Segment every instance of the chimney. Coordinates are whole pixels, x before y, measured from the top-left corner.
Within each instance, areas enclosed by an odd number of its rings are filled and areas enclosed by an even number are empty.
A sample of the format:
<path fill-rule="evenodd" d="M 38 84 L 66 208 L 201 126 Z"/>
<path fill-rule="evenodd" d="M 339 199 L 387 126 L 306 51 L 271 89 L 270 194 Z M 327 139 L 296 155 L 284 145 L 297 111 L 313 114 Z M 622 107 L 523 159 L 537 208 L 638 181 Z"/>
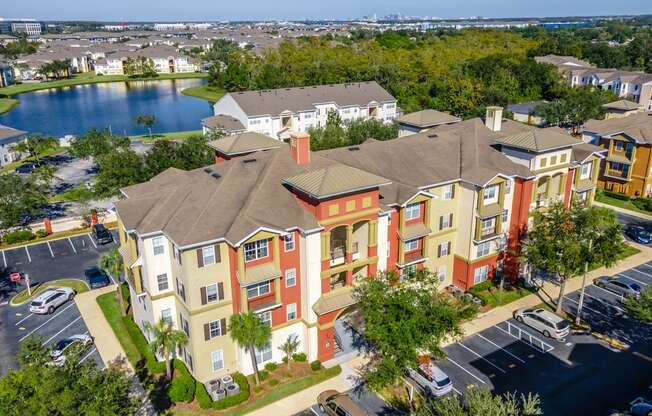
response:
<path fill-rule="evenodd" d="M 491 106 L 486 108 L 485 126 L 494 132 L 498 132 L 501 130 L 502 116 L 503 108 L 498 106 Z"/>
<path fill-rule="evenodd" d="M 310 164 L 310 137 L 307 133 L 303 132 L 292 132 L 290 138 L 290 143 L 291 153 L 292 157 L 298 165 Z"/>

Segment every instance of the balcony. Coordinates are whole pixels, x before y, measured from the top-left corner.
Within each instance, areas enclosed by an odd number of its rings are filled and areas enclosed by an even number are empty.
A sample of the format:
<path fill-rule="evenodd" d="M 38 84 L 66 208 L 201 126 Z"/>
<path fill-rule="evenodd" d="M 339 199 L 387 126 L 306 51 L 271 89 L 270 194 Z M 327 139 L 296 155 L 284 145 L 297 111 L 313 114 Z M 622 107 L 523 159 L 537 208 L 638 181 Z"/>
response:
<path fill-rule="evenodd" d="M 628 180 L 629 180 L 629 176 L 628 171 L 615 170 L 609 169 L 605 169 L 605 176 L 606 176 L 619 179 Z"/>

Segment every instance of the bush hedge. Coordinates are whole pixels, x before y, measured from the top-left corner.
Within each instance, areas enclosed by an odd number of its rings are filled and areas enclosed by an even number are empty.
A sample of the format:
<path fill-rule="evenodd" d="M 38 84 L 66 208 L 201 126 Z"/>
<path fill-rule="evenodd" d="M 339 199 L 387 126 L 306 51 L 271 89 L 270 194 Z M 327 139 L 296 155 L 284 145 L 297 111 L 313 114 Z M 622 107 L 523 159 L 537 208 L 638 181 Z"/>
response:
<path fill-rule="evenodd" d="M 633 204 L 638 208 L 642 210 L 648 211 L 652 211 L 652 198 L 640 197 L 632 201 Z"/>
<path fill-rule="evenodd" d="M 235 395 L 226 397 L 218 401 L 213 402 L 205 387 L 202 383 L 196 382 L 195 396 L 201 408 L 206 409 L 214 408 L 213 409 L 221 410 L 238 405 L 248 400 L 250 395 L 250 387 L 246 377 L 238 372 L 233 375 L 234 381 L 240 386 L 240 392 Z"/>
<path fill-rule="evenodd" d="M 468 292 L 476 296 L 482 292 L 489 290 L 491 287 L 495 286 L 495 284 L 494 280 L 490 279 L 488 279 L 481 283 L 475 285 L 468 289 Z"/>
<path fill-rule="evenodd" d="M 32 240 L 36 237 L 31 230 L 18 230 L 16 231 L 10 232 L 4 235 L 3 241 L 8 244 L 13 244 Z"/>
<path fill-rule="evenodd" d="M 279 384 L 279 380 L 277 379 L 270 379 L 268 383 L 270 385 L 268 386 L 274 387 Z"/>
<path fill-rule="evenodd" d="M 40 229 L 35 232 L 36 237 L 41 238 L 47 237 L 50 234 L 44 229 Z"/>
<path fill-rule="evenodd" d="M 319 371 L 317 370 L 321 369 L 321 362 L 318 360 L 316 360 L 312 362 L 311 361 L 310 366 L 313 371 Z"/>
<path fill-rule="evenodd" d="M 265 369 L 270 372 L 275 371 L 278 366 L 277 364 L 273 362 L 268 362 L 270 363 L 265 364 Z"/>
<path fill-rule="evenodd" d="M 259 377 L 260 381 L 265 381 L 269 376 L 269 372 L 265 370 L 260 370 L 259 373 Z"/>
<path fill-rule="evenodd" d="M 184 402 L 190 402 L 195 398 L 196 382 L 186 367 L 185 364 L 178 360 L 174 360 L 175 371 L 178 375 L 172 379 L 168 392 L 168 396 L 173 403 Z"/>
<path fill-rule="evenodd" d="M 302 353 L 296 353 L 292 354 L 292 359 L 297 362 L 305 362 L 307 359 L 307 357 L 305 353 L 301 352 Z"/>
<path fill-rule="evenodd" d="M 616 199 L 624 201 L 628 201 L 631 199 L 629 195 L 624 194 L 616 192 L 604 190 L 603 193 L 605 196 Z"/>

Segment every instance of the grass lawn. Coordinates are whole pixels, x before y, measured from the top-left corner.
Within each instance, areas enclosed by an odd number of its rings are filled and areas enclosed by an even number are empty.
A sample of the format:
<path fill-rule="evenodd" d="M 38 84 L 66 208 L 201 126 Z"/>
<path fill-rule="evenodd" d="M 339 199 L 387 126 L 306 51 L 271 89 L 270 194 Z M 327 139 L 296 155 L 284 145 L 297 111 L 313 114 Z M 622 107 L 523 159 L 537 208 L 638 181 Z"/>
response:
<path fill-rule="evenodd" d="M 650 215 L 652 215 L 652 212 L 640 209 L 630 201 L 626 201 L 611 197 L 606 195 L 602 195 L 598 194 L 595 198 L 596 201 L 616 207 L 622 208 L 628 210 Z"/>
<path fill-rule="evenodd" d="M 203 130 L 193 130 L 189 131 L 185 131 L 162 133 L 153 133 L 151 137 L 147 134 L 142 135 L 130 136 L 130 140 L 137 140 L 142 141 L 146 143 L 152 143 L 158 140 L 184 140 L 190 136 L 203 134 Z"/>
<path fill-rule="evenodd" d="M 0 115 L 9 111 L 19 104 L 19 100 L 10 98 L 0 98 Z"/>
<path fill-rule="evenodd" d="M 156 77 L 139 77 L 133 78 L 123 75 L 103 75 L 99 76 L 90 72 L 73 75 L 69 78 L 45 82 L 29 83 L 18 84 L 0 88 L 0 95 L 10 96 L 28 92 L 52 88 L 58 88 L 79 85 L 112 82 L 137 81 L 144 80 L 159 80 L 176 79 L 203 78 L 207 77 L 207 73 L 182 73 L 160 74 Z"/>
<path fill-rule="evenodd" d="M 31 297 L 26 289 L 12 298 L 11 303 L 13 305 L 18 305 L 26 302 L 40 293 L 49 287 L 60 287 L 64 286 L 73 288 L 78 293 L 83 293 L 90 290 L 88 286 L 84 281 L 77 279 L 60 279 L 58 280 L 51 281 L 36 285 L 37 284 L 32 284 L 31 291 L 32 293 Z"/>
<path fill-rule="evenodd" d="M 510 289 L 501 289 L 496 286 L 492 286 L 488 289 L 473 294 L 482 300 L 485 305 L 491 308 L 502 306 L 515 301 L 521 298 L 529 295 L 535 293 L 534 289 L 519 287 L 514 287 Z"/>
<path fill-rule="evenodd" d="M 89 200 L 93 198 L 93 192 L 84 185 L 80 185 L 80 186 L 69 189 L 64 192 L 60 194 L 55 195 L 49 198 L 49 203 L 67 202 L 71 202 Z"/>
<path fill-rule="evenodd" d="M 207 85 L 201 85 L 203 86 L 190 87 L 182 90 L 181 92 L 182 94 L 206 100 L 213 103 L 217 102 L 225 93 L 225 90 L 218 87 L 214 87 Z"/>
<path fill-rule="evenodd" d="M 124 320 L 120 312 L 120 306 L 115 291 L 99 296 L 96 300 L 113 331 L 120 343 L 128 359 L 134 368 L 136 368 L 138 362 L 141 358 L 141 355 L 136 345 L 133 341 L 130 335 Z"/>

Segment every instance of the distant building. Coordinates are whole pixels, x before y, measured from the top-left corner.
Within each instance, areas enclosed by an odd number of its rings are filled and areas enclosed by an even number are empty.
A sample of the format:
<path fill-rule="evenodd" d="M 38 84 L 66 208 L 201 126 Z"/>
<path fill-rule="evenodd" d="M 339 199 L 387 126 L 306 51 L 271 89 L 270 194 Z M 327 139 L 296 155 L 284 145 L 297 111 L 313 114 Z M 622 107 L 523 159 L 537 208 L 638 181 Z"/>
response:
<path fill-rule="evenodd" d="M 516 104 L 512 104 L 507 107 L 507 111 L 512 113 L 512 118 L 517 121 L 533 125 L 540 126 L 544 124 L 544 121 L 542 117 L 534 115 L 534 111 L 539 105 L 546 104 L 546 101 L 531 101 L 533 102 L 528 102 Z"/>
<path fill-rule="evenodd" d="M 11 25 L 11 29 L 12 33 L 22 34 L 26 34 L 29 36 L 37 36 L 41 35 L 42 31 L 42 26 L 40 22 L 13 22 Z"/>
<path fill-rule="evenodd" d="M 105 75 L 121 75 L 125 74 L 124 67 L 125 62 L 130 58 L 137 59 L 141 57 L 149 58 L 153 61 L 155 72 L 160 73 L 195 72 L 200 70 L 200 67 L 194 63 L 191 57 L 179 52 L 174 48 L 163 46 L 153 46 L 133 51 L 120 51 L 106 54 L 104 58 L 99 58 L 95 64 L 95 73 Z"/>
<path fill-rule="evenodd" d="M 154 30 L 157 31 L 166 31 L 183 30 L 187 29 L 187 25 L 186 24 L 178 23 L 156 23 L 158 24 L 154 24 Z"/>
<path fill-rule="evenodd" d="M 14 129 L 6 126 L 0 125 L 0 168 L 21 158 L 21 154 L 12 150 L 12 146 L 25 138 L 26 132 Z"/>
<path fill-rule="evenodd" d="M 641 106 L 637 103 L 631 101 L 625 100 L 620 100 L 613 102 L 602 105 L 606 112 L 605 119 L 620 118 L 628 116 L 641 111 Z"/>

